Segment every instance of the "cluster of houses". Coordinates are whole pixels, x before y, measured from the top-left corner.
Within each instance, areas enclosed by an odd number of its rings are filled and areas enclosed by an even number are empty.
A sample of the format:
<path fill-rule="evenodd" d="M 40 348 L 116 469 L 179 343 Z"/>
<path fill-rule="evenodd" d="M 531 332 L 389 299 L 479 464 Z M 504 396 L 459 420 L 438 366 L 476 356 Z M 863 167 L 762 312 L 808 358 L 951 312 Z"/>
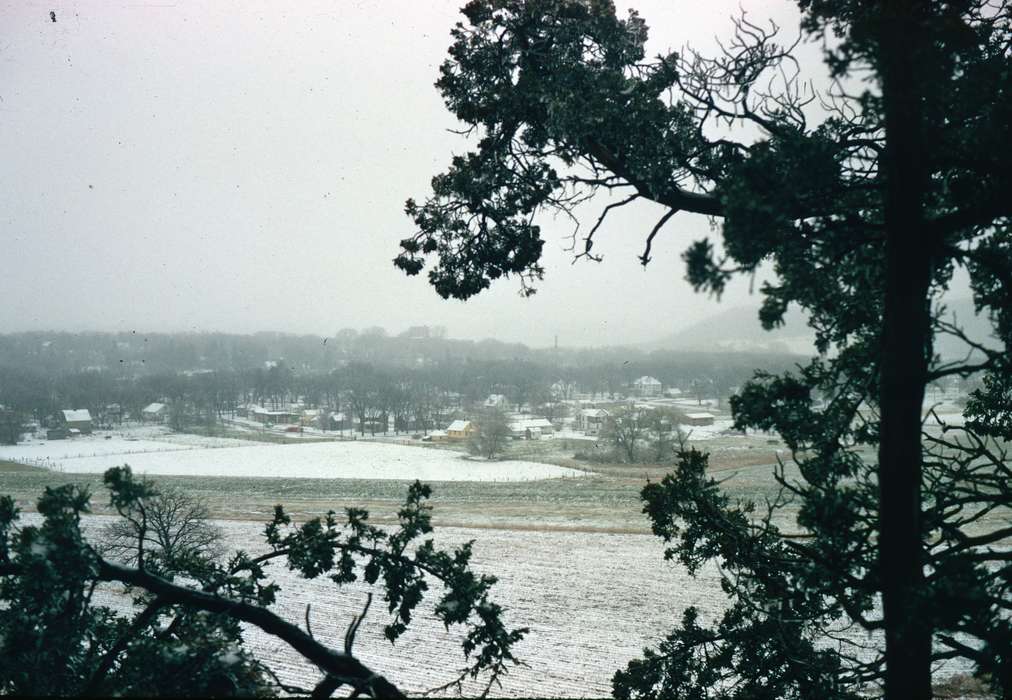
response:
<path fill-rule="evenodd" d="M 96 427 L 108 427 L 108 423 L 121 421 L 122 417 L 122 410 L 119 404 L 109 404 L 99 411 L 100 420 L 96 420 L 89 409 L 84 408 L 70 409 L 64 409 L 57 412 L 46 431 L 46 438 L 50 440 L 66 439 L 81 435 L 90 435 Z M 146 422 L 164 422 L 169 409 L 165 403 L 151 403 L 141 411 L 142 420 Z"/>
<path fill-rule="evenodd" d="M 314 428 L 336 431 L 349 430 L 359 428 L 368 432 L 388 432 L 389 426 L 381 417 L 367 419 L 364 426 L 357 425 L 348 413 L 316 408 L 293 407 L 282 409 L 270 409 L 260 406 L 252 406 L 239 413 L 248 419 L 266 426 L 287 426 L 291 429 Z"/>
<path fill-rule="evenodd" d="M 550 421 L 544 418 L 526 417 L 513 417 L 509 423 L 509 437 L 516 440 L 537 439 L 553 435 L 557 427 Z M 437 430 L 430 433 L 423 439 L 428 442 L 457 442 L 465 440 L 478 430 L 477 424 L 470 420 L 459 419 L 451 422 L 445 430 Z"/>
<path fill-rule="evenodd" d="M 574 423 L 575 429 L 589 435 L 599 435 L 612 413 L 606 408 L 592 407 L 578 410 L 575 416 Z M 690 426 L 707 426 L 715 424 L 716 416 L 712 413 L 703 411 L 683 413 L 680 424 Z M 646 406 L 650 408 L 655 406 Z"/>
<path fill-rule="evenodd" d="M 276 408 L 253 405 L 240 410 L 238 415 L 258 424 L 298 431 L 304 428 L 316 428 L 335 431 L 356 430 L 372 433 L 387 433 L 391 430 L 390 417 L 383 415 L 367 420 L 361 426 L 349 414 L 298 405 Z M 565 428 L 590 436 L 599 436 L 619 402 L 612 401 L 594 402 L 574 399 L 575 386 L 558 380 L 551 388 L 555 402 L 570 406 L 572 418 L 565 421 Z M 68 409 L 60 411 L 46 436 L 50 439 L 59 439 L 91 433 L 94 427 L 109 422 L 109 416 L 123 416 L 116 404 L 100 412 L 100 421 L 96 423 L 88 409 Z M 552 421 L 545 417 L 511 414 L 509 418 L 509 434 L 514 439 L 525 440 L 539 439 L 556 435 L 564 426 L 562 420 Z M 641 376 L 629 385 L 630 394 L 645 401 L 642 408 L 651 408 L 675 402 L 681 393 L 678 389 L 664 387 L 662 382 L 651 376 Z M 432 431 L 424 439 L 434 442 L 464 441 L 477 430 L 477 423 L 464 419 L 455 419 L 445 429 Z M 165 402 L 152 402 L 139 411 L 142 422 L 161 423 L 168 421 L 170 406 Z M 691 426 L 704 426 L 713 424 L 716 416 L 706 411 L 682 412 L 681 423 Z M 508 410 L 510 402 L 505 394 L 492 393 L 481 403 L 485 409 Z"/>
<path fill-rule="evenodd" d="M 552 388 L 560 393 L 558 402 L 567 404 L 572 408 L 571 419 L 553 421 L 543 417 L 513 413 L 508 416 L 510 437 L 517 440 L 535 440 L 554 436 L 564 429 L 578 432 L 588 436 L 599 436 L 617 406 L 626 404 L 612 401 L 594 402 L 560 398 L 566 394 L 571 394 L 573 386 L 562 386 L 558 381 Z M 355 430 L 373 434 L 390 432 L 393 428 L 390 417 L 385 415 L 365 419 L 364 425 L 355 417 L 343 412 L 293 405 L 277 408 L 252 405 L 240 410 L 240 415 L 253 422 L 270 427 L 280 427 L 292 431 L 313 428 L 337 431 Z M 633 382 L 630 388 L 645 401 L 644 408 L 654 408 L 669 404 L 674 406 L 680 391 L 671 388 L 665 391 L 661 381 L 649 376 L 643 376 Z M 428 442 L 458 442 L 466 440 L 478 429 L 477 421 L 456 418 L 444 424 L 445 428 L 425 432 L 424 440 Z M 714 423 L 715 415 L 705 411 L 683 413 L 681 424 L 692 426 L 706 426 Z M 511 404 L 505 394 L 492 393 L 478 407 L 506 412 Z M 152 421 L 164 412 L 164 404 L 153 404 L 144 410 L 147 417 L 150 408 Z M 415 431 L 416 427 L 408 425 L 399 429 Z"/>

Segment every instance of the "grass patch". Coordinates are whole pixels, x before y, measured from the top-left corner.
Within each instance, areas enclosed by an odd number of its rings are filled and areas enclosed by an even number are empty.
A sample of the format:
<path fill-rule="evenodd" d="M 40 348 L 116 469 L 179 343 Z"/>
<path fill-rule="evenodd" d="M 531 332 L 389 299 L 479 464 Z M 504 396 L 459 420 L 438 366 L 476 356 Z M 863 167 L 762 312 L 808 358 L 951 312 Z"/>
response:
<path fill-rule="evenodd" d="M 575 529 L 605 527 L 646 531 L 647 523 L 640 513 L 639 490 L 642 483 L 592 475 L 578 478 L 563 478 L 518 482 L 429 482 L 433 489 L 432 503 L 436 523 L 537 527 L 567 524 Z M 170 485 L 205 500 L 215 518 L 246 520 L 267 520 L 276 504 L 281 503 L 296 517 L 322 514 L 332 509 L 340 513 L 347 507 L 367 507 L 377 521 L 395 517 L 411 481 L 351 479 L 311 479 L 251 477 L 160 476 L 153 479 L 156 484 Z M 74 483 L 91 491 L 93 512 L 107 514 L 108 495 L 100 474 L 79 474 L 34 470 L 0 474 L 0 493 L 12 495 L 22 510 L 33 511 L 36 500 L 45 488 Z"/>
<path fill-rule="evenodd" d="M 0 474 L 4 473 L 29 471 L 42 472 L 47 470 L 37 466 L 22 464 L 17 462 L 5 460 L 0 460 Z"/>
<path fill-rule="evenodd" d="M 516 445 L 531 448 L 523 458 L 580 469 L 584 476 L 515 482 L 432 482 L 435 524 L 518 529 L 562 529 L 623 532 L 649 532 L 639 495 L 647 480 L 658 481 L 673 468 L 669 465 L 588 464 L 574 461 L 564 441 L 545 440 Z M 158 476 L 154 482 L 174 486 L 207 501 L 214 518 L 261 521 L 268 520 L 275 504 L 282 503 L 296 519 L 354 506 L 368 508 L 376 522 L 395 518 L 410 481 L 355 479 L 303 479 L 284 477 Z M 730 444 L 700 443 L 698 447 L 711 452 L 711 466 L 726 492 L 734 498 L 759 501 L 775 495 L 776 485 L 772 477 L 776 449 L 757 442 L 751 449 L 739 439 Z M 100 474 L 61 473 L 17 464 L 0 470 L 0 493 L 11 494 L 23 510 L 31 511 L 44 488 L 73 482 L 91 491 L 93 512 L 108 513 L 108 496 Z M 226 429 L 212 432 L 214 436 L 248 438 L 254 434 Z M 286 438 L 267 433 L 265 442 L 276 444 Z M 514 453 L 505 455 L 507 459 L 521 456 Z"/>

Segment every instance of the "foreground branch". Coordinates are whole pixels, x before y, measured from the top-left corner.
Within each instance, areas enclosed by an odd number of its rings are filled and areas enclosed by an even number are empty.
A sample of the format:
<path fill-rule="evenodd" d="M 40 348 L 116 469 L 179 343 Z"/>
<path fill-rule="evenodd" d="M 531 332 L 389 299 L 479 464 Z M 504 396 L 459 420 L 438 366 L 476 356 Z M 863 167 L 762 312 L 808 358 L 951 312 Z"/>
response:
<path fill-rule="evenodd" d="M 297 627 L 264 608 L 179 586 L 147 572 L 122 566 L 99 559 L 98 579 L 106 581 L 114 581 L 143 588 L 169 604 L 182 604 L 194 609 L 223 614 L 254 625 L 266 632 L 281 639 L 327 674 L 373 697 L 396 698 L 406 697 L 394 684 L 372 671 L 353 656 L 335 651 L 321 644 Z"/>

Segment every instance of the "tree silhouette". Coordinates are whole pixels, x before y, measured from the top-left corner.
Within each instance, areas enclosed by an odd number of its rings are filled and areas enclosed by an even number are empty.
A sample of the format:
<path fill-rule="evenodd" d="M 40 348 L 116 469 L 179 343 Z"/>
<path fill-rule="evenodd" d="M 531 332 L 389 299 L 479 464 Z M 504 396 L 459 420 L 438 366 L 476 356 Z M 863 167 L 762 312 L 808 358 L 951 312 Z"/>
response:
<path fill-rule="evenodd" d="M 668 513 L 698 516 L 687 532 L 719 542 L 746 536 L 752 553 L 746 558 L 715 544 L 701 554 L 734 563 L 736 602 L 715 631 L 704 631 L 690 615 L 678 634 L 678 657 L 643 686 L 622 675 L 617 691 L 663 695 L 693 679 L 701 693 L 753 698 L 763 684 L 753 652 L 773 630 L 800 644 L 776 647 L 778 669 L 766 683 L 786 694 L 838 693 L 883 679 L 888 698 L 931 696 L 931 660 L 962 656 L 1007 693 L 1012 692 L 1006 609 L 1008 556 L 993 549 L 1012 533 L 986 516 L 1010 503 L 1006 454 L 985 419 L 963 427 L 921 413 L 927 383 L 982 372 L 995 390 L 1007 386 L 1012 328 L 1012 236 L 1009 231 L 1012 173 L 1004 157 L 1012 123 L 1008 62 L 1010 15 L 1007 2 L 801 0 L 802 32 L 824 40 L 830 87 L 821 91 L 800 79 L 794 44 L 782 45 L 776 27 L 737 19 L 733 38 L 712 58 L 691 50 L 646 58 L 647 23 L 635 12 L 620 20 L 611 2 L 476 0 L 466 5 L 436 86 L 476 146 L 433 179 L 431 197 L 405 206 L 418 231 L 402 241 L 395 265 L 416 275 L 432 260 L 427 279 L 443 297 L 469 298 L 502 277 L 515 276 L 527 295 L 544 275 L 538 213 L 555 211 L 577 218 L 576 206 L 600 191 L 617 196 L 591 225 L 573 230 L 577 257 L 596 259 L 593 243 L 613 210 L 646 200 L 664 209 L 645 237 L 639 260 L 649 263 L 656 237 L 682 212 L 718 219 L 722 241 L 696 240 L 684 254 L 690 282 L 699 290 L 720 293 L 729 279 L 771 261 L 777 279 L 763 285 L 760 319 L 767 328 L 780 324 L 790 303 L 807 310 L 820 354 L 797 373 L 759 377 L 732 404 L 738 428 L 777 429 L 792 449 L 801 477 L 778 472 L 784 498 L 796 501 L 806 542 L 791 540 L 766 517 L 751 531 L 700 516 L 718 510 L 737 524 L 749 509 L 720 501 L 695 471 L 674 482 Z M 968 336 L 946 314 L 941 299 L 957 268 L 969 275 L 975 306 L 990 318 L 1002 351 Z M 885 657 L 828 656 L 799 642 L 824 637 L 840 618 L 885 635 Z M 962 361 L 945 362 L 933 352 L 937 336 L 961 337 L 971 351 Z M 728 666 L 741 675 L 742 686 L 714 685 Z M 666 515 L 655 509 L 655 522 L 668 535 Z M 825 409 L 813 407 L 814 392 L 828 399 Z"/>

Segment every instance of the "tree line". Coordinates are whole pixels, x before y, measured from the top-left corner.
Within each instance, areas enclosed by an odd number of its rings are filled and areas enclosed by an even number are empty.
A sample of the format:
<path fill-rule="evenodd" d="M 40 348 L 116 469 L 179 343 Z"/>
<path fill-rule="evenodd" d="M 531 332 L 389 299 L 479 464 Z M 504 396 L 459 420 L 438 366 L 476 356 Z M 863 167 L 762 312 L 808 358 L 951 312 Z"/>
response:
<path fill-rule="evenodd" d="M 44 425 L 61 409 L 87 408 L 100 425 L 113 425 L 125 419 L 139 419 L 143 408 L 153 402 L 165 402 L 175 407 L 169 413 L 175 427 L 193 424 L 211 424 L 234 417 L 243 406 L 259 405 L 272 410 L 296 403 L 331 413 L 342 413 L 362 426 L 368 424 L 385 426 L 391 418 L 397 431 L 432 429 L 456 411 L 484 402 L 491 394 L 503 395 L 510 410 L 527 410 L 555 419 L 560 401 L 573 398 L 577 393 L 600 400 L 629 396 L 631 383 L 639 376 L 650 375 L 663 380 L 668 387 L 682 387 L 688 397 L 724 399 L 758 368 L 774 370 L 791 366 L 793 356 L 739 353 L 716 356 L 699 353 L 650 353 L 619 360 L 622 354 L 577 352 L 565 363 L 554 357 L 495 359 L 454 358 L 408 366 L 375 362 L 351 361 L 331 370 L 294 368 L 283 360 L 239 368 L 133 372 L 119 368 L 47 371 L 26 360 L 18 364 L 5 357 L 0 365 L 0 404 L 3 408 L 0 439 L 13 442 L 15 429 L 32 420 Z"/>

